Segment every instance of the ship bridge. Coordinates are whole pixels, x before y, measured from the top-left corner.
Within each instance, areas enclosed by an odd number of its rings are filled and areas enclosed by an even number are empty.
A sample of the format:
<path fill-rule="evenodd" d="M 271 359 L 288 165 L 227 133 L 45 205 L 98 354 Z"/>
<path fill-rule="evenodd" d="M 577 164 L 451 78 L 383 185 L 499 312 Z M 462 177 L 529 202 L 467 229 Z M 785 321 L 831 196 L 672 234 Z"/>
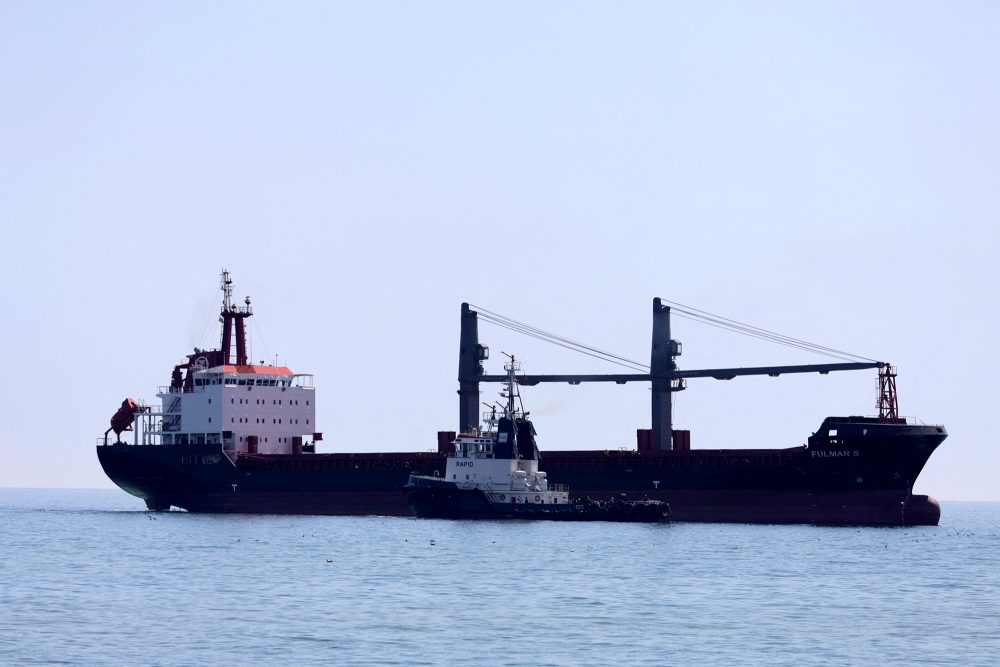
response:
<path fill-rule="evenodd" d="M 296 374 L 287 367 L 281 366 L 253 365 L 238 365 L 228 364 L 194 372 L 193 388 L 215 385 L 273 387 L 313 386 L 311 374 Z"/>

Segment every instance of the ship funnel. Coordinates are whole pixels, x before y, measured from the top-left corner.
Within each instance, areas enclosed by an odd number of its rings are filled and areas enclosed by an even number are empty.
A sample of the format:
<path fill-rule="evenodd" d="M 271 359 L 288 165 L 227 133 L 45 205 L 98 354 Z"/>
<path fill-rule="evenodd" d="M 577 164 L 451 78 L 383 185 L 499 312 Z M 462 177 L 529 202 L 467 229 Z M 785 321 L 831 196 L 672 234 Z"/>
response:
<path fill-rule="evenodd" d="M 221 308 L 220 319 L 222 323 L 221 348 L 222 354 L 222 364 L 232 364 L 232 332 L 235 324 L 236 344 L 236 357 L 235 364 L 240 365 L 247 365 L 246 329 L 244 320 L 252 315 L 250 296 L 245 297 L 245 307 L 234 306 L 232 302 L 233 282 L 228 271 L 223 268 L 221 276 L 221 289 L 223 293 L 223 303 Z"/>

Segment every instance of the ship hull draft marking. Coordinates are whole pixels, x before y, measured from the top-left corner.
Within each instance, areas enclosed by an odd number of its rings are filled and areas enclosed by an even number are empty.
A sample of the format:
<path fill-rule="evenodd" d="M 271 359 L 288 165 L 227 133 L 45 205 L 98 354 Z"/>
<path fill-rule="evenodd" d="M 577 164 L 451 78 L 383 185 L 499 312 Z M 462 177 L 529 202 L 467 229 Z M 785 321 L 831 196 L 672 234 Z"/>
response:
<path fill-rule="evenodd" d="M 602 376 L 560 375 L 521 375 L 517 381 L 526 387 L 546 382 L 654 382 L 653 429 L 638 429 L 636 450 L 603 449 L 542 452 L 548 477 L 570 487 L 569 502 L 585 497 L 607 501 L 625 494 L 631 501 L 643 498 L 669 503 L 672 521 L 847 524 L 852 525 L 935 525 L 941 509 L 932 497 L 911 494 L 913 486 L 929 457 L 948 435 L 942 426 L 915 424 L 898 416 L 895 369 L 886 363 L 853 359 L 843 363 L 802 366 L 681 370 L 676 365 L 681 343 L 669 338 L 669 308 L 655 299 L 652 364 L 629 367 L 644 372 Z M 322 436 L 315 423 L 315 392 L 310 378 L 275 364 L 250 365 L 245 322 L 252 314 L 248 298 L 239 307 L 232 302 L 232 283 L 224 273 L 221 346 L 215 350 L 197 350 L 174 369 L 169 386 L 160 389 L 160 409 L 129 398 L 122 403 L 96 449 L 104 471 L 120 488 L 144 500 L 152 511 L 176 507 L 195 512 L 413 516 L 402 491 L 413 473 L 432 477 L 443 472 L 457 432 L 439 431 L 437 452 L 315 453 Z M 731 379 L 743 375 L 841 371 L 860 367 L 880 369 L 878 417 L 829 417 L 803 445 L 781 449 L 692 449 L 690 431 L 674 429 L 667 399 L 695 378 Z M 478 341 L 478 311 L 462 304 L 459 371 L 460 433 L 478 421 L 479 384 L 503 379 L 483 372 L 490 351 Z"/>

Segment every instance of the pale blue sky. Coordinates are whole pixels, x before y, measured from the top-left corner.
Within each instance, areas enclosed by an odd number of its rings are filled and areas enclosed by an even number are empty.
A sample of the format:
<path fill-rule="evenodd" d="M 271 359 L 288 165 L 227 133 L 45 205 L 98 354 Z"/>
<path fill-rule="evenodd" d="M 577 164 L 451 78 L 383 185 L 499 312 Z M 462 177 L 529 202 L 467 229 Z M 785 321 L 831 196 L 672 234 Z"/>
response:
<path fill-rule="evenodd" d="M 316 373 L 318 413 L 327 451 L 432 449 L 437 431 L 456 427 L 458 304 L 466 300 L 636 359 L 648 358 L 651 298 L 661 296 L 809 340 L 898 363 L 903 413 L 946 426 L 951 434 L 918 481 L 917 490 L 946 499 L 998 499 L 996 303 L 1000 168 L 1000 5 L 993 3 L 378 3 L 29 3 L 0 6 L 0 209 L 6 252 L 0 271 L 1 345 L 9 355 L 0 397 L 0 486 L 108 486 L 92 446 L 125 395 L 150 399 L 191 345 L 214 343 L 218 269 L 226 265 L 257 308 L 254 357 L 276 353 L 296 371 Z M 771 447 L 799 445 L 827 415 L 874 412 L 875 372 L 691 382 L 675 406 L 677 428 L 691 428 L 694 447 Z M 545 449 L 629 447 L 650 418 L 646 386 L 533 387 L 524 391 Z M 679 319 L 673 331 L 685 344 L 682 367 L 818 362 L 823 359 L 732 337 Z M 529 372 L 616 370 L 483 324 L 481 337 L 492 349 L 519 352 Z"/>

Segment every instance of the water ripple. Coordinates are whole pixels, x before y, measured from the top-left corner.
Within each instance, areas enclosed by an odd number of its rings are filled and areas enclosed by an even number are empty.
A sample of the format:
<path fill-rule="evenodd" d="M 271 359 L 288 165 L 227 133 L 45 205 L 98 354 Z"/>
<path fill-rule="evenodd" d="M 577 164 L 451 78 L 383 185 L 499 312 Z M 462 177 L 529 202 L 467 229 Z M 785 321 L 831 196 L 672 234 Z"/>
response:
<path fill-rule="evenodd" d="M 942 527 L 886 529 L 677 524 L 669 526 L 494 522 L 470 523 L 389 518 L 233 516 L 138 512 L 136 501 L 118 492 L 0 491 L 0 664 L 188 664 L 507 665 L 889 664 L 989 665 L 1000 655 L 1000 571 L 996 547 L 1000 538 L 1000 504 L 945 503 Z"/>

